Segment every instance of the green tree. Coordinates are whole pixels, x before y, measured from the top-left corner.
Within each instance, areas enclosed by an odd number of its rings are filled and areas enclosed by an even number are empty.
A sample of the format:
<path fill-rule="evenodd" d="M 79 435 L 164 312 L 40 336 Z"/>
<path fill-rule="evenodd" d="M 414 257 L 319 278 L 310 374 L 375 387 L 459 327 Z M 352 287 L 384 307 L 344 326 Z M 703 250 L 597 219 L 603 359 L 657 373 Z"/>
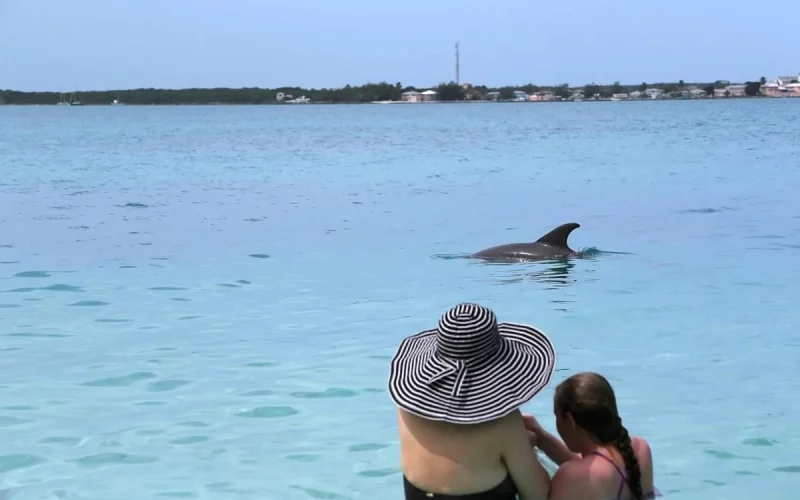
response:
<path fill-rule="evenodd" d="M 745 94 L 752 97 L 760 95 L 761 82 L 745 82 Z"/>
<path fill-rule="evenodd" d="M 441 101 L 463 101 L 465 98 L 465 93 L 463 87 L 453 81 L 446 83 L 440 83 L 435 89 L 438 95 L 438 99 Z"/>
<path fill-rule="evenodd" d="M 554 95 L 563 99 L 566 99 L 570 97 L 571 93 L 569 90 L 569 87 L 567 83 L 566 83 L 559 85 L 554 91 Z"/>
<path fill-rule="evenodd" d="M 584 86 L 583 90 L 584 98 L 588 99 L 592 98 L 596 95 L 601 93 L 601 88 L 593 82 Z"/>
<path fill-rule="evenodd" d="M 708 96 L 712 96 L 713 97 L 715 93 L 715 89 L 713 84 L 707 84 L 703 89 L 706 93 Z"/>
<path fill-rule="evenodd" d="M 639 87 L 638 91 L 643 92 L 647 89 L 647 85 L 644 81 Z"/>
<path fill-rule="evenodd" d="M 764 83 L 765 85 L 767 81 L 766 77 L 762 76 L 760 79 L 760 82 L 763 87 Z"/>
<path fill-rule="evenodd" d="M 609 91 L 612 94 L 619 94 L 624 92 L 624 88 L 622 86 L 619 81 L 615 81 L 612 85 Z"/>
<path fill-rule="evenodd" d="M 504 100 L 509 100 L 513 99 L 514 95 L 513 93 L 515 89 L 516 88 L 507 86 L 499 89 L 500 94 L 499 99 Z"/>

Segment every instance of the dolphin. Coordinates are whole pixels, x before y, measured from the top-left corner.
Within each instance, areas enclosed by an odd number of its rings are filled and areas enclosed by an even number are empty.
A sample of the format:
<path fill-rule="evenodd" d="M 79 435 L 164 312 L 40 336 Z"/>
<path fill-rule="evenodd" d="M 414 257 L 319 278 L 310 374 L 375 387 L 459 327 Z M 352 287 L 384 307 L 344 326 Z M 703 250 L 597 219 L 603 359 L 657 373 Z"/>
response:
<path fill-rule="evenodd" d="M 572 231 L 580 227 L 578 223 L 570 222 L 557 227 L 534 242 L 518 243 L 512 243 L 493 247 L 482 250 L 472 255 L 474 257 L 489 260 L 524 261 L 531 261 L 573 257 L 580 257 L 582 253 L 570 249 L 567 240 Z"/>

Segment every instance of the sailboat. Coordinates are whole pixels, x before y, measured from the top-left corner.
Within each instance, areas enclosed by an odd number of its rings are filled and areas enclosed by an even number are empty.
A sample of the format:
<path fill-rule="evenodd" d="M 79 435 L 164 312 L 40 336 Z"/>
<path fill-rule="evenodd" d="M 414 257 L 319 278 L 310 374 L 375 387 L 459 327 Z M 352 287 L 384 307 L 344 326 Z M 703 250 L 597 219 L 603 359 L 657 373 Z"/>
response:
<path fill-rule="evenodd" d="M 68 101 L 66 98 L 66 94 L 62 92 L 59 93 L 59 98 L 58 105 L 64 105 L 79 106 L 83 105 L 82 102 L 77 99 L 76 92 L 73 91 L 70 96 Z"/>

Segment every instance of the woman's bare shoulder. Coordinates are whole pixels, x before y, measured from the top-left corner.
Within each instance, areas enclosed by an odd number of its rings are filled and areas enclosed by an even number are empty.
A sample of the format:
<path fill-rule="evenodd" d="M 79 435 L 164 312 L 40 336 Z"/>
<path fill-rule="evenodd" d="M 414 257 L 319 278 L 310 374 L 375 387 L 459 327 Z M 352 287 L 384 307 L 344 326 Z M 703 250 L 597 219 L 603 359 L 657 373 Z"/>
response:
<path fill-rule="evenodd" d="M 648 441 L 644 438 L 640 436 L 631 436 L 631 442 L 634 449 L 650 452 L 650 446 Z"/>
<path fill-rule="evenodd" d="M 633 436 L 631 439 L 631 443 L 635 453 L 637 457 L 640 461 L 645 461 L 648 465 L 652 463 L 652 452 L 649 444 L 647 440 L 642 437 L 638 436 Z"/>

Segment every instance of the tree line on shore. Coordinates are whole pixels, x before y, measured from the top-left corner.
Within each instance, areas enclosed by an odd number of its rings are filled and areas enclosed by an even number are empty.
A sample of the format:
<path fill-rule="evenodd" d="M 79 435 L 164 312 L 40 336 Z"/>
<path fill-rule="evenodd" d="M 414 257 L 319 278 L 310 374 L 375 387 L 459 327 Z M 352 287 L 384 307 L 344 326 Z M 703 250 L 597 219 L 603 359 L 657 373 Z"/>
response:
<path fill-rule="evenodd" d="M 278 95 L 297 97 L 304 96 L 318 103 L 366 103 L 376 101 L 399 101 L 403 93 L 409 91 L 435 90 L 439 101 L 481 100 L 491 92 L 498 92 L 501 100 L 512 99 L 515 89 L 531 94 L 548 90 L 562 98 L 570 97 L 572 88 L 582 89 L 585 96 L 609 97 L 614 94 L 627 93 L 637 90 L 642 91 L 648 88 L 659 88 L 665 93 L 677 92 L 691 86 L 699 88 L 712 95 L 715 89 L 724 88 L 729 82 L 700 83 L 688 84 L 681 80 L 675 83 L 666 83 L 631 85 L 622 85 L 618 82 L 608 85 L 587 84 L 582 87 L 571 87 L 566 84 L 555 86 L 538 86 L 533 84 L 497 87 L 459 85 L 454 82 L 444 82 L 432 87 L 419 88 L 411 86 L 405 86 L 400 82 L 393 84 L 387 82 L 369 83 L 359 86 L 347 85 L 341 88 L 306 89 L 297 87 L 284 87 L 272 89 L 260 88 L 233 88 L 141 89 L 77 92 L 78 98 L 82 104 L 105 105 L 118 101 L 125 104 L 142 105 L 243 104 L 279 104 Z M 7 90 L 0 90 L 0 103 L 20 105 L 47 105 L 59 103 L 63 93 L 55 92 L 27 92 Z M 760 81 L 746 82 L 745 93 L 750 96 L 759 95 L 760 88 L 766 79 L 762 77 Z"/>

